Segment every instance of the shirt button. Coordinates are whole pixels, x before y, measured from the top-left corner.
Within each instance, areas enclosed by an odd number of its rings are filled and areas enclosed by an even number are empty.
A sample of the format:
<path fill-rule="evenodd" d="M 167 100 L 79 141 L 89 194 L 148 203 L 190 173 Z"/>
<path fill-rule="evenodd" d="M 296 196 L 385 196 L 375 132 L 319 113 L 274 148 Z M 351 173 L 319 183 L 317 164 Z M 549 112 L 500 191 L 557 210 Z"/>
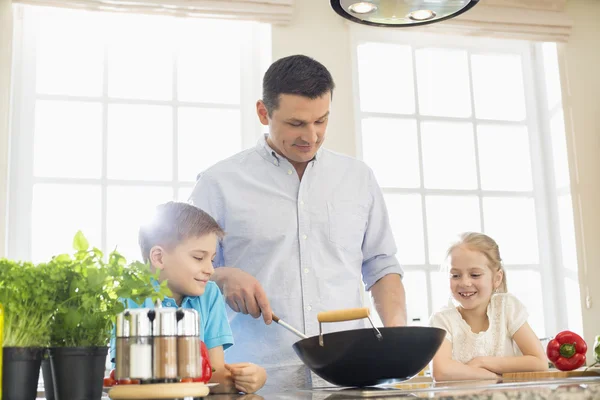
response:
<path fill-rule="evenodd" d="M 307 239 L 307 235 L 305 234 L 301 237 L 306 240 Z"/>
<path fill-rule="evenodd" d="M 289 176 L 290 175 L 292 174 L 292 170 L 288 170 L 287 172 Z"/>
<path fill-rule="evenodd" d="M 304 205 L 304 202 L 302 201 L 300 201 L 300 205 Z"/>
<path fill-rule="evenodd" d="M 278 162 L 275 160 L 273 161 L 274 165 L 278 165 Z"/>
<path fill-rule="evenodd" d="M 305 268 L 304 271 L 307 275 L 309 273 L 309 269 L 307 268 Z"/>
<path fill-rule="evenodd" d="M 309 311 L 313 310 L 312 309 L 312 308 L 309 304 L 307 307 L 306 305 L 306 310 Z"/>

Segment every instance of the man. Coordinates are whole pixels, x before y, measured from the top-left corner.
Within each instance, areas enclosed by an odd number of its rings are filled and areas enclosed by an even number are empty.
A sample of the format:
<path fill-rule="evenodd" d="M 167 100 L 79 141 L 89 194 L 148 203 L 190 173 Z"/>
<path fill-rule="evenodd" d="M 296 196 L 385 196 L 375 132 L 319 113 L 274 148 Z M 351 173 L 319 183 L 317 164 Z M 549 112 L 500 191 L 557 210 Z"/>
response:
<path fill-rule="evenodd" d="M 213 279 L 221 289 L 230 308 L 230 321 L 236 343 L 226 354 L 227 361 L 248 360 L 266 366 L 269 383 L 284 386 L 301 386 L 311 382 L 309 374 L 293 351 L 292 344 L 299 338 L 281 327 L 271 326 L 272 313 L 309 336 L 318 335 L 317 312 L 363 306 L 363 287 L 360 282 L 361 276 L 365 286 L 372 294 L 376 308 L 385 326 L 401 326 L 406 324 L 405 294 L 401 279 L 403 272 L 395 256 L 396 248 L 382 194 L 371 170 L 361 161 L 323 149 L 334 85 L 331 75 L 323 65 L 306 56 L 297 55 L 280 59 L 271 65 L 263 78 L 263 99 L 256 103 L 257 114 L 262 124 L 269 127 L 269 134 L 259 140 L 255 148 L 246 150 L 216 164 L 200 175 L 190 199 L 192 203 L 212 215 L 226 232 L 217 254 Z M 362 320 L 324 325 L 324 331 L 364 328 L 368 322 Z"/>

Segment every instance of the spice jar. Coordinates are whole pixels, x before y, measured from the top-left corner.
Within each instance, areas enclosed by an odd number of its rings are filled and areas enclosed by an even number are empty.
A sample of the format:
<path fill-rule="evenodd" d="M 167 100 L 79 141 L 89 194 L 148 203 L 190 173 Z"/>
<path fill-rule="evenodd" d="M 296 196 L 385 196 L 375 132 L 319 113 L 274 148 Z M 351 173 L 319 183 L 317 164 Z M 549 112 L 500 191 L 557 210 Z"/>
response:
<path fill-rule="evenodd" d="M 152 377 L 152 319 L 155 311 L 147 309 L 131 309 L 126 311 L 128 314 L 130 335 L 129 342 L 129 378 L 143 380 L 150 380 Z"/>
<path fill-rule="evenodd" d="M 175 381 L 177 377 L 177 308 L 158 308 L 154 310 L 155 314 L 152 331 L 153 333 L 153 375 L 154 379 L 160 382 L 168 382 Z"/>
<path fill-rule="evenodd" d="M 178 374 L 180 378 L 197 378 L 202 376 L 202 358 L 200 353 L 199 324 L 200 320 L 198 312 L 193 309 L 179 309 L 177 312 L 177 346 L 178 368 Z"/>
<path fill-rule="evenodd" d="M 117 380 L 130 378 L 130 344 L 129 311 L 125 311 L 116 315 L 116 346 L 115 369 L 115 379 Z"/>

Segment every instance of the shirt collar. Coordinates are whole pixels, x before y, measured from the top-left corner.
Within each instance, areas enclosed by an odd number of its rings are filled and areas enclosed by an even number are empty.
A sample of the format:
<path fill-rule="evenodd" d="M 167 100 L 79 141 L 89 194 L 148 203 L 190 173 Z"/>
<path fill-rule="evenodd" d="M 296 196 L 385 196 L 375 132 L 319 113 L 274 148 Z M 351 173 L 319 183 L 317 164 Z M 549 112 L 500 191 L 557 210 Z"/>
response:
<path fill-rule="evenodd" d="M 162 302 L 162 306 L 165 307 L 177 307 L 175 300 L 171 297 L 165 296 L 165 297 Z M 185 305 L 190 302 L 192 298 L 188 297 L 189 296 L 184 296 L 181 303 L 181 307 L 185 308 Z M 160 282 L 153 278 L 151 278 L 151 282 L 156 291 L 158 291 L 159 290 Z"/>
<path fill-rule="evenodd" d="M 277 166 L 279 166 L 283 157 L 278 154 L 267 142 L 268 134 L 263 134 L 258 140 L 256 147 L 257 152 L 267 161 Z M 321 146 L 313 158 L 313 162 L 320 158 L 324 147 Z"/>

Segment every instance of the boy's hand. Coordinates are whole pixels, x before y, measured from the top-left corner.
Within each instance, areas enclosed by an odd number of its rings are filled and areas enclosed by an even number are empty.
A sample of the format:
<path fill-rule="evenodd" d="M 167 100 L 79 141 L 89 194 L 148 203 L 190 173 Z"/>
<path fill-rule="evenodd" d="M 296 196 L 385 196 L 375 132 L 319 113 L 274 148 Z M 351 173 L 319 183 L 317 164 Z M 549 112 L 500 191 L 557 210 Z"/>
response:
<path fill-rule="evenodd" d="M 258 280 L 248 273 L 240 269 L 231 267 L 220 267 L 215 270 L 215 273 L 212 278 L 221 289 L 227 303 L 234 311 L 250 315 L 255 318 L 259 318 L 262 314 L 265 323 L 268 325 L 272 322 L 272 313 L 269 301 L 265 292 Z"/>
<path fill-rule="evenodd" d="M 250 363 L 238 363 L 236 364 L 225 364 L 225 368 L 230 372 L 236 389 L 245 393 L 253 393 L 263 387 L 266 381 L 267 377 L 265 369 L 257 365 Z"/>

